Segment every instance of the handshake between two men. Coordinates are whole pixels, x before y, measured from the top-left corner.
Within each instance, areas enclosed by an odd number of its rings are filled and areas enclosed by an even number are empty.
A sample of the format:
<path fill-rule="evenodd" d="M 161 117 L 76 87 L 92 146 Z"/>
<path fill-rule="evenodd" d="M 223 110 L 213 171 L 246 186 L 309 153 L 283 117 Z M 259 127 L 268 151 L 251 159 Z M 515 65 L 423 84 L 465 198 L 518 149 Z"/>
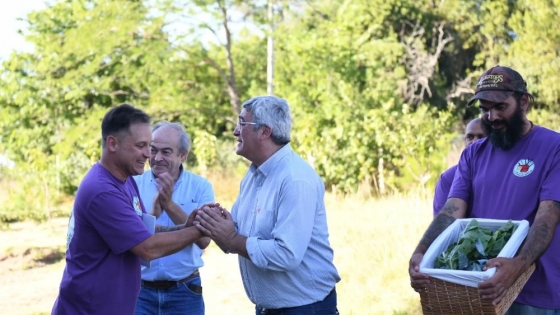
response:
<path fill-rule="evenodd" d="M 172 196 L 174 188 L 174 179 L 167 173 L 165 172 L 160 174 L 156 179 L 158 191 L 153 201 L 151 214 L 157 217 L 161 215 L 162 211 L 166 211 L 171 219 L 175 222 L 187 222 L 179 228 L 186 228 L 194 226 L 205 236 L 210 237 L 225 253 L 236 253 L 248 258 L 245 245 L 247 239 L 237 233 L 231 214 L 218 203 L 211 203 L 205 204 L 199 208 L 192 211 L 192 213 L 186 217 L 186 213 L 179 208 L 172 200 Z M 201 244 L 197 241 L 197 245 L 202 248 L 206 247 L 209 243 Z"/>
<path fill-rule="evenodd" d="M 210 237 L 225 253 L 236 253 L 243 254 L 244 251 L 247 258 L 245 247 L 246 238 L 238 234 L 231 214 L 218 203 L 210 203 L 204 205 L 198 209 L 195 209 L 189 216 L 188 224 L 192 219 L 192 223 L 203 235 Z"/>
<path fill-rule="evenodd" d="M 235 253 L 241 255 L 246 258 L 249 258 L 246 249 L 246 237 L 238 234 L 232 217 L 230 213 L 218 203 L 210 203 L 192 211 L 185 226 L 194 226 L 205 236 L 209 237 L 226 253 Z"/>

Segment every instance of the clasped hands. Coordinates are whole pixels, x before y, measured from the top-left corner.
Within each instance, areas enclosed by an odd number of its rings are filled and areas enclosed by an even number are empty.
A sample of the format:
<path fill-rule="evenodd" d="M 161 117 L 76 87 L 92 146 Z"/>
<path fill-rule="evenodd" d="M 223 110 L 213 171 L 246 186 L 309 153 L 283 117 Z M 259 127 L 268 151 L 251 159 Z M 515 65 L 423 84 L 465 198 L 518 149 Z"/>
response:
<path fill-rule="evenodd" d="M 506 294 L 508 290 L 523 272 L 524 264 L 520 261 L 518 257 L 510 258 L 497 257 L 493 259 L 488 260 L 484 269 L 485 270 L 496 266 L 496 273 L 489 279 L 478 284 L 478 291 L 482 299 L 492 299 L 492 304 L 495 305 L 499 304 Z M 426 274 L 420 273 L 419 269 L 419 265 L 423 257 L 421 253 L 416 253 L 411 258 L 409 264 L 409 272 L 412 288 L 417 292 L 426 289 L 430 284 L 430 277 Z"/>
<path fill-rule="evenodd" d="M 208 203 L 192 212 L 191 216 L 195 216 L 193 223 L 203 234 L 211 238 L 223 251 L 227 251 L 233 249 L 233 240 L 238 235 L 231 215 L 225 208 L 221 207 L 219 203 Z"/>
<path fill-rule="evenodd" d="M 227 251 L 233 248 L 231 242 L 237 234 L 235 226 L 231 214 L 218 203 L 208 203 L 195 210 L 189 215 L 184 227 L 194 226 L 203 234 L 211 238 L 222 250 Z M 173 202 L 172 197 L 174 186 L 174 179 L 166 172 L 158 175 L 156 179 L 158 191 L 153 201 L 152 210 L 152 214 L 158 218 L 165 209 L 169 209 Z"/>

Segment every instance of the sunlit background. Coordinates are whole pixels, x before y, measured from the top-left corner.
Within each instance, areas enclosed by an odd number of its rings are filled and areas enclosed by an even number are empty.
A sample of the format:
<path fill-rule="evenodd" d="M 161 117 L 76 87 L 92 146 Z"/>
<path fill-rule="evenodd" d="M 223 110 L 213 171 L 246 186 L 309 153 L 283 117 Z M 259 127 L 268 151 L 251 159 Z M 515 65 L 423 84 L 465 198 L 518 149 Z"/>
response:
<path fill-rule="evenodd" d="M 560 30 L 557 26 L 560 1 L 540 0 L 499 1 L 431 0 L 83 0 L 0 0 L 0 288 L 0 314 L 49 314 L 62 274 L 67 219 L 80 178 L 100 157 L 100 120 L 110 107 L 127 101 L 145 110 L 157 121 L 164 119 L 184 123 L 194 142 L 186 167 L 211 181 L 218 202 L 231 206 L 248 163 L 235 154 L 232 133 L 241 103 L 252 96 L 271 93 L 288 99 L 293 115 L 292 147 L 316 169 L 326 184 L 330 235 L 342 280 L 337 287 L 341 314 L 420 314 L 418 295 L 410 288 L 407 270 L 408 258 L 432 217 L 431 205 L 434 186 L 442 171 L 456 163 L 463 148 L 462 135 L 466 122 L 479 115 L 476 107 L 465 108 L 465 101 L 472 96 L 477 77 L 486 69 L 499 63 L 520 70 L 536 100 L 529 117 L 534 123 L 560 131 Z M 201 270 L 208 314 L 251 314 L 253 307 L 243 291 L 235 256 L 225 256 L 212 244 L 204 255 L 206 266 Z"/>

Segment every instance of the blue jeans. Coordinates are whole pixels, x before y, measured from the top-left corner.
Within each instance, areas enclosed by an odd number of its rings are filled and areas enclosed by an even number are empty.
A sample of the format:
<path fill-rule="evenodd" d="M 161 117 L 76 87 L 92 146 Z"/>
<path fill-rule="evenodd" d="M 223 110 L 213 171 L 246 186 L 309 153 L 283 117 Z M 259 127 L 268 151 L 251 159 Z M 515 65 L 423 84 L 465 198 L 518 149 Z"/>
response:
<path fill-rule="evenodd" d="M 560 310 L 548 309 L 544 309 L 514 302 L 510 308 L 508 310 L 505 315 L 560 315 Z"/>
<path fill-rule="evenodd" d="M 339 313 L 337 309 L 337 295 L 334 289 L 333 292 L 326 297 L 323 301 L 321 301 L 306 305 L 288 308 L 284 308 L 280 310 L 272 310 L 272 312 L 268 313 L 265 311 L 261 311 L 262 308 L 256 307 L 256 315 L 268 314 L 281 315 L 338 315 Z"/>
<path fill-rule="evenodd" d="M 153 288 L 142 286 L 137 302 L 135 311 L 135 315 L 157 315 L 161 314 L 170 315 L 204 315 L 205 309 L 202 293 L 195 293 L 189 288 L 189 284 L 193 284 L 201 286 L 201 280 L 200 276 L 196 276 L 188 281 L 166 290 L 158 290 Z"/>

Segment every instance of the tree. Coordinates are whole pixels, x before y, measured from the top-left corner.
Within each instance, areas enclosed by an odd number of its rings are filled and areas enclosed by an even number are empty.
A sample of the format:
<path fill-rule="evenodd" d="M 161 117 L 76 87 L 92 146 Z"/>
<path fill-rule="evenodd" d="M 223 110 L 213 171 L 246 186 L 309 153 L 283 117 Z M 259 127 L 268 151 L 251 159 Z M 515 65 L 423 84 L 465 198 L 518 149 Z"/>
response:
<path fill-rule="evenodd" d="M 525 1 L 515 1 L 515 11 L 507 22 L 508 32 L 512 38 L 511 43 L 507 47 L 507 53 L 502 56 L 499 61 L 505 65 L 509 65 L 518 70 L 528 82 L 528 89 L 536 98 L 538 107 L 544 107 L 556 111 L 560 108 L 560 88 L 556 83 L 560 81 L 560 54 L 558 50 L 560 43 L 560 31 L 557 26 L 557 19 L 560 13 L 560 0 L 543 0 Z"/>
<path fill-rule="evenodd" d="M 216 70 L 222 80 L 230 102 L 233 115 L 236 116 L 240 112 L 241 102 L 241 97 L 237 84 L 236 69 L 233 54 L 232 15 L 232 11 L 235 11 L 236 6 L 242 5 L 243 1 L 220 0 L 214 1 L 204 0 L 184 1 L 179 0 L 171 2 L 170 8 L 177 12 L 180 20 L 185 21 L 198 21 L 191 24 L 191 30 L 187 35 L 179 36 L 180 39 L 187 39 L 181 46 L 188 55 L 198 58 Z M 222 48 L 226 63 L 222 64 L 211 55 L 209 47 L 211 43 L 217 43 Z M 203 35 L 206 32 L 210 32 L 214 36 L 213 40 Z M 193 41 L 199 44 L 196 50 L 191 44 Z"/>
<path fill-rule="evenodd" d="M 70 193 L 74 190 L 79 179 L 75 175 L 84 171 L 98 155 L 99 141 L 99 120 L 89 120 L 90 116 L 98 118 L 98 113 L 115 104 L 129 102 L 139 106 L 146 105 L 151 94 L 166 77 L 164 70 L 171 53 L 167 35 L 162 32 L 163 18 L 148 18 L 148 9 L 139 1 L 82 0 L 78 1 L 61 1 L 44 10 L 31 13 L 28 17 L 29 28 L 26 38 L 36 46 L 32 53 L 14 54 L 3 64 L 0 87 L 0 107 L 5 115 L 0 119 L 2 149 L 23 168 L 39 165 L 37 159 L 46 160 L 45 167 L 53 165 L 55 159 L 60 159 L 61 187 Z M 82 132 L 74 137 L 68 136 L 76 128 Z M 46 169 L 33 169 L 39 173 Z M 89 130 L 96 130 L 92 135 Z"/>
<path fill-rule="evenodd" d="M 537 98 L 536 107 L 547 111 L 534 113 L 534 120 L 554 125 L 560 90 L 552 83 L 558 81 L 560 31 L 554 27 L 560 0 L 511 1 L 421 0 L 250 0 L 161 0 L 148 2 L 117 0 L 62 0 L 44 10 L 30 14 L 27 19 L 30 26 L 25 37 L 36 45 L 33 52 L 12 55 L 0 68 L 0 150 L 17 162 L 22 174 L 32 173 L 37 182 L 23 185 L 41 189 L 20 196 L 61 192 L 72 193 L 86 169 L 99 158 L 99 123 L 108 107 L 127 101 L 148 111 L 155 121 L 165 119 L 184 123 L 195 144 L 188 162 L 207 169 L 217 165 L 226 169 L 233 169 L 239 158 L 228 148 L 242 100 L 270 91 L 290 101 L 295 122 L 291 145 L 314 165 L 329 187 L 351 192 L 364 187 L 375 192 L 417 190 L 427 192 L 445 167 L 451 137 L 463 121 L 479 114 L 476 108 L 467 109 L 464 105 L 474 92 L 476 78 L 486 69 L 499 63 L 518 69 L 527 78 L 530 90 Z M 267 39 L 274 39 L 274 50 L 267 49 Z"/>
<path fill-rule="evenodd" d="M 363 1 L 345 1 L 339 4 L 327 2 L 310 7 L 295 23 L 283 25 L 278 33 L 291 35 L 277 39 L 278 49 L 277 93 L 291 100 L 295 118 L 294 147 L 310 160 L 329 186 L 348 192 L 355 191 L 359 185 L 376 187 L 380 193 L 382 181 L 392 190 L 427 189 L 437 180 L 433 174 L 443 171 L 447 143 L 450 139 L 452 116 L 445 110 L 438 111 L 424 103 L 427 99 L 422 99 L 422 103 L 411 107 L 398 89 L 409 76 L 408 68 L 400 61 L 405 57 L 406 44 L 401 40 L 410 33 L 401 33 L 403 20 L 397 20 L 398 13 L 410 17 L 409 11 L 421 12 L 410 3 L 397 8 L 394 3 Z M 429 47 L 422 44 L 416 48 L 425 52 Z"/>

